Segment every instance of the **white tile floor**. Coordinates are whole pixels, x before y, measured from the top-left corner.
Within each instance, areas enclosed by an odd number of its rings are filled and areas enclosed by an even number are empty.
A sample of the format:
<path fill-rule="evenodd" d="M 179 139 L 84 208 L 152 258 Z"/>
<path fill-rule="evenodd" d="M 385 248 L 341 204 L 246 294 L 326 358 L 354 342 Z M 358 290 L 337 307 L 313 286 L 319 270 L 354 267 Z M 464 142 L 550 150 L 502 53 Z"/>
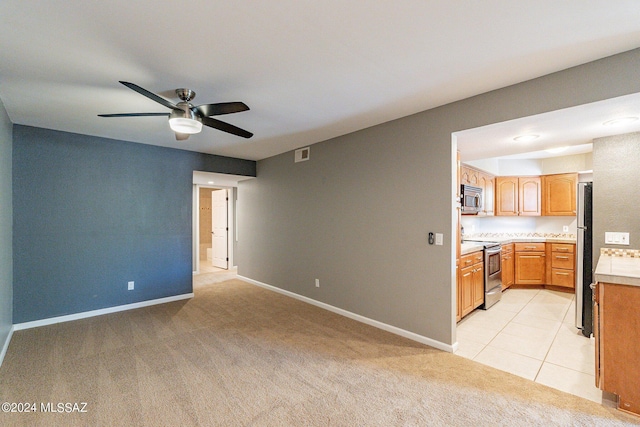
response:
<path fill-rule="evenodd" d="M 615 406 L 615 396 L 601 391 L 595 386 L 595 357 L 594 340 L 583 337 L 574 326 L 575 307 L 573 294 L 539 289 L 509 289 L 503 292 L 501 301 L 488 310 L 476 310 L 457 324 L 458 348 L 456 354 L 566 392 L 609 406 Z"/>

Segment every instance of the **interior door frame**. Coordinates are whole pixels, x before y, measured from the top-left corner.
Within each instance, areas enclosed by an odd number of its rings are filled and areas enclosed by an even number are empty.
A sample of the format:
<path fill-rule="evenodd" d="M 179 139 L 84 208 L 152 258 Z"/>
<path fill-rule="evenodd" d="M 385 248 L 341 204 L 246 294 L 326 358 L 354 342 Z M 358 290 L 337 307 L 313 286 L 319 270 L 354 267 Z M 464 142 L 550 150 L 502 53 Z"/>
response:
<path fill-rule="evenodd" d="M 234 255 L 234 242 L 236 238 L 234 225 L 235 211 L 235 196 L 237 189 L 236 187 L 221 186 L 211 185 L 193 184 L 193 216 L 193 245 L 192 250 L 193 256 L 193 260 L 192 264 L 193 274 L 199 274 L 200 270 L 200 198 L 199 196 L 201 188 L 222 189 L 226 189 L 228 198 L 227 209 L 227 226 L 228 230 L 227 237 L 227 251 L 229 260 L 228 265 L 228 269 L 235 268 Z"/>
<path fill-rule="evenodd" d="M 211 196 L 211 242 L 212 246 L 211 251 L 212 257 L 211 262 L 214 267 L 221 268 L 227 270 L 229 269 L 229 196 L 230 191 L 224 187 L 220 189 L 211 189 Z M 219 245 L 218 239 L 224 236 L 224 245 Z"/>

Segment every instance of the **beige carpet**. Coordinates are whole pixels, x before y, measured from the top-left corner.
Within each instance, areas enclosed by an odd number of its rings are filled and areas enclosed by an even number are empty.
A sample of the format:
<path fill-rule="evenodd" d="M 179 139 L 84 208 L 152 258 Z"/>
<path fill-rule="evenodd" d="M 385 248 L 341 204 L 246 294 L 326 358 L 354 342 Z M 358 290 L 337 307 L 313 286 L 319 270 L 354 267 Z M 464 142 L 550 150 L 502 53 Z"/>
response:
<path fill-rule="evenodd" d="M 0 371 L 0 402 L 34 402 L 38 413 L 0 413 L 0 425 L 207 426 L 505 426 L 555 425 L 614 426 L 640 424 L 640 419 L 597 404 L 385 332 L 236 279 L 220 282 L 213 275 L 209 282 L 203 274 L 196 280 L 195 299 L 16 332 Z M 42 413 L 42 402 L 56 409 L 58 403 L 87 403 L 85 413 Z"/>

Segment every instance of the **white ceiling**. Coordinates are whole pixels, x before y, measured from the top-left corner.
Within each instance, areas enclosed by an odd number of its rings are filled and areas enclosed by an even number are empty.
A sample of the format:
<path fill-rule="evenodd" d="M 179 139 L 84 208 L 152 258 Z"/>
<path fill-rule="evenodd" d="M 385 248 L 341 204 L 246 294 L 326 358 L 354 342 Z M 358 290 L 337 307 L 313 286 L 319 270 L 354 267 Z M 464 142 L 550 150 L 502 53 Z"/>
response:
<path fill-rule="evenodd" d="M 0 97 L 13 123 L 256 160 L 475 95 L 634 48 L 640 47 L 640 3 L 636 0 L 521 0 L 448 1 L 408 0 L 397 2 L 382 0 L 358 1 L 330 0 L 310 2 L 296 0 L 244 1 L 193 0 L 189 2 L 158 0 L 115 0 L 96 2 L 69 0 L 1 0 L 0 5 Z M 248 140 L 208 128 L 186 141 L 177 142 L 163 117 L 121 118 L 98 118 L 97 113 L 168 112 L 164 107 L 119 84 L 119 79 L 132 82 L 168 98 L 177 87 L 188 87 L 197 93 L 194 104 L 234 101 L 244 101 L 252 110 L 219 118 L 256 134 Z"/>
<path fill-rule="evenodd" d="M 595 138 L 640 131 L 640 94 L 633 94 L 607 100 L 495 124 L 454 133 L 456 138 L 462 161 L 467 161 L 490 158 L 540 158 L 589 152 L 593 149 L 591 141 Z M 530 142 L 515 142 L 514 138 L 522 135 L 537 135 L 538 138 Z M 628 117 L 636 117 L 635 121 L 611 125 L 605 122 Z M 550 153 L 544 150 L 565 147 L 567 149 L 560 153 Z"/>

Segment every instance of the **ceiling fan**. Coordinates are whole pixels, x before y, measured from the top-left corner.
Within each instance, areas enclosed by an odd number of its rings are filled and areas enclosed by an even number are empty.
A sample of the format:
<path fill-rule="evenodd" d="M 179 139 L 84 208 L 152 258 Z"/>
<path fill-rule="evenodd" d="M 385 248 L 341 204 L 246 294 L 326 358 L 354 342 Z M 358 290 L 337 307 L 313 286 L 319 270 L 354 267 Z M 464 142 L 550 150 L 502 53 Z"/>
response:
<path fill-rule="evenodd" d="M 195 98 L 195 92 L 185 88 L 176 89 L 176 95 L 181 101 L 175 104 L 133 83 L 122 81 L 118 81 L 123 85 L 172 110 L 170 113 L 130 113 L 108 114 L 99 114 L 98 117 L 130 117 L 153 116 L 164 116 L 169 118 L 169 125 L 175 133 L 176 139 L 180 141 L 185 140 L 192 134 L 200 133 L 203 125 L 246 138 L 252 137 L 253 133 L 211 117 L 212 116 L 234 113 L 249 110 L 248 106 L 242 102 L 233 102 L 206 104 L 195 106 L 189 102 Z"/>

